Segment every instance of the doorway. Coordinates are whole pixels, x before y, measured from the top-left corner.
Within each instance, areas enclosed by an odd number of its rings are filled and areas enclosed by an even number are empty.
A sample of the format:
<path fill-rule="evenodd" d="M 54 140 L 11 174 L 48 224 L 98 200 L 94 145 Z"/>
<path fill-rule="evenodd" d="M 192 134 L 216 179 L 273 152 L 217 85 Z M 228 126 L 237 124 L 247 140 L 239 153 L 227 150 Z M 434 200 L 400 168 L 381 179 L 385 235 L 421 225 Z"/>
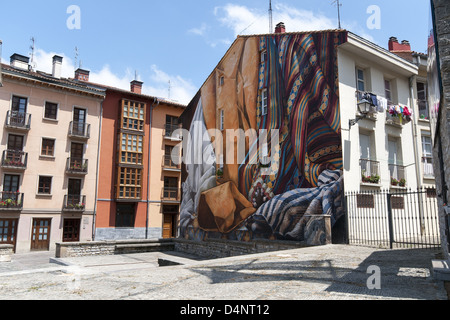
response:
<path fill-rule="evenodd" d="M 64 219 L 63 228 L 63 242 L 79 242 L 80 238 L 80 233 L 81 219 Z"/>
<path fill-rule="evenodd" d="M 14 253 L 16 249 L 16 239 L 17 231 L 18 219 L 0 219 L 0 244 L 4 244 L 13 245 L 14 247 Z"/>
<path fill-rule="evenodd" d="M 33 221 L 32 235 L 31 246 L 31 251 L 49 251 L 50 241 L 51 219 L 34 218 Z"/>

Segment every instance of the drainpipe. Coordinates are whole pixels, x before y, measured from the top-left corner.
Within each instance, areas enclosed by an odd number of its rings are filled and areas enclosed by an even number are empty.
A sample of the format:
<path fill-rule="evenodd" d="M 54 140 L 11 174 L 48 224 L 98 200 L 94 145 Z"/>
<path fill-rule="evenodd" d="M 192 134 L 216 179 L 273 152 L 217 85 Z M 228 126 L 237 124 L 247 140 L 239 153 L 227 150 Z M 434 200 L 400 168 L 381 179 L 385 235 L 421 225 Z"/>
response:
<path fill-rule="evenodd" d="M 96 225 L 97 199 L 98 201 L 98 188 L 99 170 L 100 160 L 101 138 L 102 122 L 103 116 L 103 101 L 101 101 L 100 106 L 100 118 L 99 125 L 98 144 L 97 157 L 96 172 L 95 193 L 95 200 L 94 205 L 93 220 L 92 241 L 95 241 Z"/>
<path fill-rule="evenodd" d="M 412 122 L 412 130 L 413 140 L 414 154 L 416 166 L 415 167 L 416 173 L 417 187 L 418 189 L 421 185 L 421 171 L 419 167 L 421 163 L 421 159 L 419 159 L 418 154 L 419 149 L 418 145 L 419 139 L 418 141 L 417 122 L 416 105 L 414 97 L 414 85 L 416 81 L 416 76 L 412 76 L 409 80 L 410 88 L 410 95 L 411 107 L 413 107 L 414 112 L 415 116 Z"/>
<path fill-rule="evenodd" d="M 153 110 L 157 107 L 159 106 L 160 102 L 157 98 L 154 98 L 154 101 L 150 107 L 150 115 L 149 126 L 148 157 L 148 162 L 147 183 L 147 193 L 146 218 L 146 222 L 145 239 L 148 239 L 148 229 L 149 217 L 150 195 L 150 183 L 151 167 L 150 169 L 151 161 L 151 146 L 152 130 L 152 126 Z"/>
<path fill-rule="evenodd" d="M 417 110 L 414 95 L 414 86 L 413 86 L 416 82 L 416 76 L 412 76 L 409 80 L 410 86 L 410 92 L 411 106 L 414 106 L 414 118 L 412 122 L 413 145 L 414 149 L 414 156 L 416 165 L 415 165 L 417 184 L 417 192 L 422 184 L 422 177 L 421 173 L 420 166 L 422 162 L 418 154 L 419 148 L 418 144 L 419 142 L 417 128 L 417 123 L 418 117 L 417 119 L 418 111 L 416 115 Z M 421 224 L 421 235 L 425 230 L 425 223 L 423 219 L 424 215 L 423 201 L 419 198 L 417 199 L 419 206 L 419 217 Z M 417 193 L 417 196 L 420 197 L 422 193 Z"/>

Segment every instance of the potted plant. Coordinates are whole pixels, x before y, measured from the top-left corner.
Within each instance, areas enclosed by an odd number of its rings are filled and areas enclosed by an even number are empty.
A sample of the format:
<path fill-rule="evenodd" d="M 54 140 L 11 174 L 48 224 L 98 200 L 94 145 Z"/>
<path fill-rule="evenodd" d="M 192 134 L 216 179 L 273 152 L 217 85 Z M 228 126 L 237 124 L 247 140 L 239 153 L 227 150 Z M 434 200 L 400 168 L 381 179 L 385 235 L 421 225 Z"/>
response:
<path fill-rule="evenodd" d="M 391 184 L 392 186 L 396 186 L 400 183 L 399 182 L 397 179 L 393 178 L 391 178 Z"/>
<path fill-rule="evenodd" d="M 219 169 L 217 169 L 216 175 L 218 179 L 222 179 L 224 174 L 223 171 L 222 167 L 221 169 L 220 167 Z"/>
<path fill-rule="evenodd" d="M 406 187 L 406 181 L 404 178 L 399 181 L 399 186 L 402 187 Z"/>

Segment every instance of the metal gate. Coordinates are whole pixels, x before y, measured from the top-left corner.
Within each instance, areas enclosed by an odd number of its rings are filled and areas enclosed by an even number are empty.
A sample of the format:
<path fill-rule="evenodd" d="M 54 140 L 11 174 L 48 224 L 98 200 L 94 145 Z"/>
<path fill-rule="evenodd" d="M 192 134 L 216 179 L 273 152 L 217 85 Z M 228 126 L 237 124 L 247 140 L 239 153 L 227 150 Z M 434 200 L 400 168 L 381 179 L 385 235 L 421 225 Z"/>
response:
<path fill-rule="evenodd" d="M 435 189 L 420 189 L 416 191 L 408 190 L 395 192 L 387 191 L 366 192 L 368 191 L 346 193 L 347 229 L 348 242 L 351 244 L 371 246 L 381 248 L 440 248 L 440 240 L 438 207 Z"/>

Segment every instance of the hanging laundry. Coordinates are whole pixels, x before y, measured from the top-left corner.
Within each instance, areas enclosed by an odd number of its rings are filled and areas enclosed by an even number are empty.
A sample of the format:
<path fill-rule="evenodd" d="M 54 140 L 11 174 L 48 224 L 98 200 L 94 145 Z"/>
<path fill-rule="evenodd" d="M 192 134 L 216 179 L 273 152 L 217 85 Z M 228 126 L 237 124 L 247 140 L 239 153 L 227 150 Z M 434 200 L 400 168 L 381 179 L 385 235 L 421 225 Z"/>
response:
<path fill-rule="evenodd" d="M 369 97 L 369 100 L 373 106 L 378 107 L 378 102 L 377 95 L 370 93 L 368 93 Z"/>
<path fill-rule="evenodd" d="M 378 106 L 377 111 L 381 113 L 383 113 L 387 111 L 388 107 L 388 100 L 386 98 L 382 97 L 378 97 Z"/>

